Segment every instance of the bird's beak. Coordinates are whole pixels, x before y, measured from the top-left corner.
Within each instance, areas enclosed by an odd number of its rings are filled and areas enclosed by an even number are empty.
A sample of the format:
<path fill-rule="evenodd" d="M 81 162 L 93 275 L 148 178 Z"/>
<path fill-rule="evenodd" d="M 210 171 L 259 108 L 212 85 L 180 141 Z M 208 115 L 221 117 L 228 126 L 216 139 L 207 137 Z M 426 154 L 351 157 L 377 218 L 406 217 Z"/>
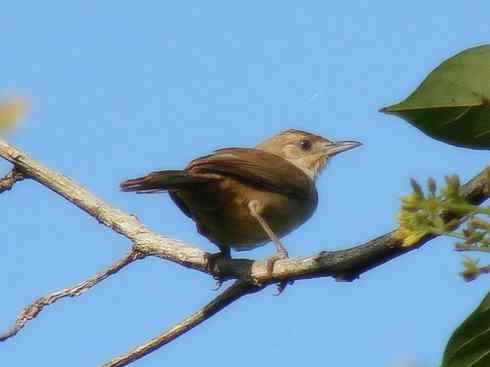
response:
<path fill-rule="evenodd" d="M 330 142 L 326 144 L 325 143 L 324 150 L 325 154 L 330 157 L 345 151 L 350 150 L 359 146 L 363 144 L 362 143 L 354 141 L 339 141 L 337 142 Z"/>

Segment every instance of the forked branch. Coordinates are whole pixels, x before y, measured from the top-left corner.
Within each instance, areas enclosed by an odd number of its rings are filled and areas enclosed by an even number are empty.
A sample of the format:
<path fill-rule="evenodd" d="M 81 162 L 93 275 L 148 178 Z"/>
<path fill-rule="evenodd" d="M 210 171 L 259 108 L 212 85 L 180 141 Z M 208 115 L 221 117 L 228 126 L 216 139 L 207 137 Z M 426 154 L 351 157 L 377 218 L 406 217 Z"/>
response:
<path fill-rule="evenodd" d="M 25 178 L 23 174 L 14 169 L 12 169 L 10 173 L 7 174 L 7 175 L 0 179 L 0 193 L 5 192 L 3 191 L 11 190 L 14 184 L 19 181 L 23 180 Z"/>

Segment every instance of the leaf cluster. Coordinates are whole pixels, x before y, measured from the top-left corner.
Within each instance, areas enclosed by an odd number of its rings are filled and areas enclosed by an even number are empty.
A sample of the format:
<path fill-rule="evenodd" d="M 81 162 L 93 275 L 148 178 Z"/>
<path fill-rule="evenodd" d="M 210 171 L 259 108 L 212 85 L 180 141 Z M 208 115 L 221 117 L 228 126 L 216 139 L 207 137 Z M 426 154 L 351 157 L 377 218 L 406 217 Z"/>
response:
<path fill-rule="evenodd" d="M 415 180 L 411 179 L 412 193 L 402 198 L 402 205 L 398 216 L 399 228 L 395 234 L 402 242 L 405 247 L 413 246 L 423 237 L 429 235 L 441 235 L 450 237 L 458 240 L 455 244 L 455 250 L 464 252 L 471 251 L 485 253 L 490 253 L 490 207 L 472 205 L 462 196 L 460 181 L 457 175 L 446 177 L 444 186 L 438 190 L 437 183 L 433 178 L 429 178 L 426 190 Z M 461 274 L 467 281 L 473 280 L 482 274 L 489 272 L 490 266 L 480 266 L 478 260 L 466 256 L 463 262 L 464 269 Z M 490 190 L 490 167 L 487 167 L 487 190 Z M 450 219 L 456 215 L 463 219 Z"/>

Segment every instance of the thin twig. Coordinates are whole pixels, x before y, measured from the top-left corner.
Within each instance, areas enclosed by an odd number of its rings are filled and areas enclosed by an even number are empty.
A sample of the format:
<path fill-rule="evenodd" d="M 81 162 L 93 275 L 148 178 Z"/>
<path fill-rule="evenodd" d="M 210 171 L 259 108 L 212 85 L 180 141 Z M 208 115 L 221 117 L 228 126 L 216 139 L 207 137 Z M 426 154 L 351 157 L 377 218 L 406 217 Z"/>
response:
<path fill-rule="evenodd" d="M 235 283 L 214 299 L 205 306 L 189 316 L 160 335 L 141 345 L 131 351 L 112 360 L 102 365 L 102 367 L 120 367 L 125 366 L 172 341 L 181 335 L 189 331 L 221 310 L 244 295 L 258 291 L 262 287 L 257 287 L 248 282 L 240 281 L 236 281 Z"/>
<path fill-rule="evenodd" d="M 476 245 L 468 244 L 459 244 L 455 246 L 455 251 L 466 252 L 464 251 L 469 251 L 486 253 L 490 253 L 490 247 L 485 247 Z"/>
<path fill-rule="evenodd" d="M 0 341 L 4 341 L 9 338 L 15 335 L 25 326 L 27 322 L 34 318 L 42 311 L 44 307 L 54 303 L 59 300 L 66 297 L 75 297 L 80 295 L 108 277 L 116 273 L 124 267 L 135 261 L 144 257 L 145 255 L 135 250 L 133 250 L 123 258 L 113 264 L 103 271 L 96 273 L 91 277 L 71 287 L 62 289 L 39 298 L 31 304 L 25 307 L 16 319 L 15 324 L 7 331 L 3 334 L 0 335 Z"/>
<path fill-rule="evenodd" d="M 490 274 L 490 265 L 482 266 L 484 267 L 479 267 L 477 266 L 478 262 L 478 260 L 474 261 L 476 260 L 470 258 L 466 258 L 463 262 L 465 269 L 464 271 L 460 272 L 460 274 L 463 278 L 465 281 L 469 282 L 473 281 L 479 277 L 481 275 L 486 274 Z"/>
<path fill-rule="evenodd" d="M 479 273 L 482 274 L 490 274 L 490 265 L 488 265 L 486 266 L 480 267 L 479 269 Z"/>
<path fill-rule="evenodd" d="M 25 177 L 25 176 L 14 168 L 7 175 L 0 179 L 0 193 L 4 192 L 5 191 L 11 190 L 14 184 L 26 178 Z"/>

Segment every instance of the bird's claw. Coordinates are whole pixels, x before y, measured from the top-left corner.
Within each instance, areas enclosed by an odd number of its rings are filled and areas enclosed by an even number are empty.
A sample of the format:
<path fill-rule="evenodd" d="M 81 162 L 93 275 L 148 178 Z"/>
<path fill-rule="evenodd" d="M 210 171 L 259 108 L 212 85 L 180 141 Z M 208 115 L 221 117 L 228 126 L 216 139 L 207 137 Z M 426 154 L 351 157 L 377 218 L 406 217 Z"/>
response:
<path fill-rule="evenodd" d="M 214 277 L 214 278 L 216 281 L 215 287 L 211 289 L 214 291 L 218 291 L 221 287 L 225 281 L 224 279 L 218 277 Z"/>
<path fill-rule="evenodd" d="M 211 273 L 215 273 L 216 271 L 216 264 L 219 259 L 223 259 L 231 257 L 229 255 L 223 252 L 217 252 L 219 253 L 207 254 L 206 255 L 206 270 Z"/>
<path fill-rule="evenodd" d="M 288 253 L 286 250 L 281 251 L 281 250 L 275 254 L 266 259 L 266 264 L 267 272 L 270 276 L 273 272 L 273 269 L 275 262 L 279 260 L 283 260 L 289 258 Z M 293 284 L 294 281 L 282 281 L 277 284 L 277 293 L 273 294 L 276 296 L 280 295 L 284 290 L 288 284 Z"/>
<path fill-rule="evenodd" d="M 271 256 L 266 259 L 266 266 L 268 274 L 271 275 L 273 271 L 273 269 L 275 262 L 279 260 L 283 260 L 289 258 L 288 253 L 287 251 L 278 251 L 277 253 Z"/>
<path fill-rule="evenodd" d="M 294 282 L 294 280 L 290 280 L 288 281 L 283 281 L 277 284 L 277 293 L 274 294 L 274 296 L 279 296 L 284 290 L 287 286 L 288 285 L 292 285 Z"/>

